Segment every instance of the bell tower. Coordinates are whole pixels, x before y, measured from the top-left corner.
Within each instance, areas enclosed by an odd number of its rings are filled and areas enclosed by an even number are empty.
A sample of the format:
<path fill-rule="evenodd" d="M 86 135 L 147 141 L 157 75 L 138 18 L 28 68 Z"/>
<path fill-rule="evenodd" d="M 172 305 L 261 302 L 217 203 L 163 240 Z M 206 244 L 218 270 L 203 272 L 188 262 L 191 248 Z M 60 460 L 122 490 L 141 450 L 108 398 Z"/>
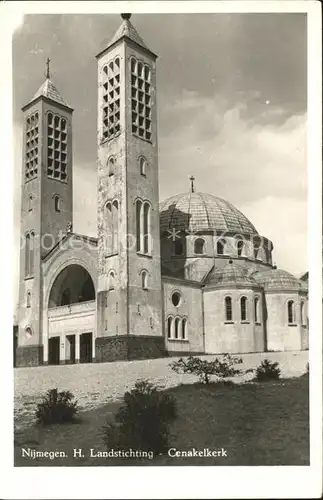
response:
<path fill-rule="evenodd" d="M 122 14 L 122 24 L 106 47 L 97 55 L 98 69 L 98 270 L 97 320 L 96 357 L 98 361 L 155 357 L 164 355 L 164 340 L 162 322 L 162 303 L 159 216 L 156 96 L 156 56 L 146 45 L 130 21 L 130 14 Z"/>
<path fill-rule="evenodd" d="M 72 223 L 72 110 L 61 96 L 50 79 L 49 58 L 47 62 L 46 79 L 29 103 L 23 107 L 23 154 L 22 171 L 20 241 L 20 277 L 19 286 L 17 366 L 36 365 L 41 364 L 43 359 L 42 332 L 42 259 L 55 245 L 66 230 L 67 225 Z"/>

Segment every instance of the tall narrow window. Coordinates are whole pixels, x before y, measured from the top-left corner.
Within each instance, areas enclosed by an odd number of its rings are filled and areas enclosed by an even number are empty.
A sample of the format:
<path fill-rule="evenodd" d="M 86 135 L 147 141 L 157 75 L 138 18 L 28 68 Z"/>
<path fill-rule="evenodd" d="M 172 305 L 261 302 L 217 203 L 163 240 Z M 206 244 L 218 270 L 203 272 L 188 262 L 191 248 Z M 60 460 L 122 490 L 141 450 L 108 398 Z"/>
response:
<path fill-rule="evenodd" d="M 225 244 L 224 240 L 220 240 L 218 241 L 217 242 L 217 253 L 218 255 L 222 255 L 224 254 L 224 250 Z"/>
<path fill-rule="evenodd" d="M 205 250 L 204 251 L 205 243 L 204 239 L 200 238 L 199 238 L 195 240 L 194 245 L 194 253 L 197 254 L 204 254 Z"/>
<path fill-rule="evenodd" d="M 179 330 L 180 318 L 176 318 L 175 321 L 175 339 L 178 339 L 179 337 Z"/>
<path fill-rule="evenodd" d="M 142 202 L 139 200 L 137 200 L 136 205 L 136 244 L 137 252 L 140 252 L 141 248 L 141 216 Z"/>
<path fill-rule="evenodd" d="M 231 297 L 226 297 L 225 300 L 225 315 L 226 321 L 232 321 L 232 301 Z"/>
<path fill-rule="evenodd" d="M 305 305 L 303 301 L 301 301 L 300 306 L 300 314 L 301 324 L 303 327 L 306 323 L 305 320 L 305 316 L 304 311 Z"/>
<path fill-rule="evenodd" d="M 108 275 L 108 289 L 110 290 L 114 290 L 115 286 L 115 275 L 114 271 L 110 271 Z"/>
<path fill-rule="evenodd" d="M 113 253 L 118 253 L 119 232 L 119 227 L 118 206 L 118 202 L 114 200 L 112 207 L 112 216 L 113 222 L 112 220 L 113 228 L 113 247 L 112 249 Z"/>
<path fill-rule="evenodd" d="M 107 254 L 111 254 L 112 252 L 112 246 L 113 224 L 112 209 L 112 205 L 109 201 L 106 206 L 106 212 L 105 210 L 106 220 L 105 243 L 106 247 L 105 250 Z"/>
<path fill-rule="evenodd" d="M 187 320 L 185 317 L 182 321 L 182 339 L 184 339 L 184 341 L 187 337 Z"/>
<path fill-rule="evenodd" d="M 151 210 L 149 202 L 142 202 L 141 200 L 137 200 L 136 205 L 136 245 L 137 251 L 146 254 L 151 253 L 150 230 L 150 224 Z"/>
<path fill-rule="evenodd" d="M 247 319 L 247 297 L 241 297 L 240 302 L 240 309 L 241 321 L 246 321 Z"/>
<path fill-rule="evenodd" d="M 115 171 L 115 159 L 112 155 L 108 160 L 108 175 L 110 176 L 114 175 Z"/>
<path fill-rule="evenodd" d="M 290 300 L 287 304 L 288 322 L 290 324 L 295 324 L 295 306 L 294 301 Z"/>
<path fill-rule="evenodd" d="M 33 195 L 30 195 L 28 201 L 28 210 L 30 213 L 33 209 L 33 202 L 34 198 Z"/>
<path fill-rule="evenodd" d="M 168 317 L 167 324 L 167 334 L 168 338 L 172 338 L 172 329 L 173 319 L 172 317 Z"/>
<path fill-rule="evenodd" d="M 54 198 L 54 206 L 55 212 L 60 212 L 61 210 L 61 200 L 59 195 L 55 195 Z"/>
<path fill-rule="evenodd" d="M 150 207 L 148 203 L 144 203 L 144 215 L 143 213 L 144 220 L 144 228 L 143 226 L 144 234 L 144 250 L 143 248 L 144 253 L 150 253 Z"/>
<path fill-rule="evenodd" d="M 29 290 L 27 293 L 27 305 L 26 303 L 27 308 L 30 308 L 31 306 L 31 293 Z"/>
<path fill-rule="evenodd" d="M 147 290 L 148 288 L 148 275 L 147 271 L 142 271 L 141 275 L 142 283 L 142 289 Z"/>
<path fill-rule="evenodd" d="M 29 273 L 31 277 L 34 273 L 34 259 L 35 241 L 35 237 L 34 232 L 31 232 L 30 234 L 30 238 L 29 257 Z"/>
<path fill-rule="evenodd" d="M 254 258 L 257 259 L 258 257 L 259 250 L 261 245 L 261 243 L 258 239 L 254 240 L 253 244 L 254 252 Z"/>
<path fill-rule="evenodd" d="M 147 163 L 145 158 L 144 157 L 140 157 L 139 159 L 139 163 L 140 173 L 142 176 L 146 176 L 146 171 Z"/>
<path fill-rule="evenodd" d="M 242 240 L 238 240 L 237 245 L 237 250 L 238 256 L 241 256 L 243 251 L 244 243 Z"/>
<path fill-rule="evenodd" d="M 25 276 L 29 276 L 30 274 L 30 234 L 27 234 L 25 237 Z"/>
<path fill-rule="evenodd" d="M 254 317 L 255 323 L 258 323 L 259 321 L 259 298 L 257 297 L 255 297 L 254 302 Z"/>

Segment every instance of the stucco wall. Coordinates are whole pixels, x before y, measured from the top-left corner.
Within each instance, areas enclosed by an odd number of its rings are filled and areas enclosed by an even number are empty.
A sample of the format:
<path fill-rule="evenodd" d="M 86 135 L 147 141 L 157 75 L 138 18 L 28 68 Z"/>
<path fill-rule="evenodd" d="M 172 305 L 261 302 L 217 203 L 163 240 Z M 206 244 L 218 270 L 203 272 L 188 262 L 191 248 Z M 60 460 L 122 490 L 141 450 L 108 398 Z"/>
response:
<path fill-rule="evenodd" d="M 164 307 L 165 337 L 166 343 L 166 347 L 170 353 L 175 352 L 196 352 L 200 353 L 205 351 L 203 343 L 204 338 L 203 329 L 203 315 L 202 292 L 199 286 L 195 284 L 185 284 L 179 280 L 163 279 Z M 183 318 L 187 318 L 187 340 L 169 340 L 167 337 L 167 319 L 169 316 Z M 172 294 L 176 291 L 181 294 L 181 301 L 176 308 L 172 302 Z"/>
<path fill-rule="evenodd" d="M 262 318 L 260 318 L 260 325 L 255 326 L 254 317 L 254 290 L 246 288 L 239 289 L 205 289 L 204 294 L 205 324 L 205 353 L 240 353 L 264 351 L 264 328 Z M 225 299 L 228 295 L 232 298 L 232 321 L 226 321 L 225 312 Z M 240 308 L 240 300 L 242 296 L 247 297 L 247 317 L 246 321 L 241 321 Z M 260 292 L 255 294 L 260 297 Z"/>
<path fill-rule="evenodd" d="M 300 308 L 301 296 L 296 292 L 266 292 L 265 297 L 266 301 L 267 319 L 267 344 L 268 350 L 286 351 L 291 350 L 301 350 L 301 338 L 304 334 L 307 328 L 301 326 L 300 315 Z M 296 319 L 294 325 L 288 325 L 287 301 L 292 300 L 295 302 L 295 307 Z"/>

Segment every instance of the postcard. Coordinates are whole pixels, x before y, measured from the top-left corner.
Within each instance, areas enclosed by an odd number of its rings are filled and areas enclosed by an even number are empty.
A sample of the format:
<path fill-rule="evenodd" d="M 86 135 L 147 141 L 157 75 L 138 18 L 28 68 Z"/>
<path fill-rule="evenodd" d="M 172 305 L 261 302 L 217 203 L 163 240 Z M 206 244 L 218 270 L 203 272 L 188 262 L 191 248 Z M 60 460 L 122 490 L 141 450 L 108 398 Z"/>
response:
<path fill-rule="evenodd" d="M 11 150 L 2 171 L 12 169 L 12 201 L 6 173 L 1 184 L 6 202 L 2 215 L 10 227 L 8 214 L 13 203 L 13 248 L 1 258 L 12 287 L 5 292 L 3 314 L 9 318 L 3 326 L 8 361 L 2 378 L 8 393 L 8 427 L 4 426 L 5 444 L 3 498 L 317 498 L 321 496 L 322 445 L 321 357 L 322 353 L 322 217 L 320 4 L 316 2 L 182 2 L 12 2 L 3 5 L 3 58 L 4 104 L 2 116 L 3 147 Z"/>

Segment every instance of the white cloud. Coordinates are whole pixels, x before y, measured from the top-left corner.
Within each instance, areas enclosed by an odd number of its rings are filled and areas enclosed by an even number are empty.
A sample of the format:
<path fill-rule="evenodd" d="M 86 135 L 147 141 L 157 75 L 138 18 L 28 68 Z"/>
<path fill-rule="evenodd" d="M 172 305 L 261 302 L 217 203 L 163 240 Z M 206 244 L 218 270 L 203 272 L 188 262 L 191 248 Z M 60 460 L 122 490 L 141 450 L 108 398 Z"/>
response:
<path fill-rule="evenodd" d="M 258 108 L 258 115 L 252 114 L 254 104 L 252 98 L 231 108 L 221 98 L 199 98 L 197 94 L 183 92 L 182 100 L 177 100 L 174 107 L 170 104 L 167 111 L 169 123 L 177 123 L 160 139 L 161 199 L 189 189 L 188 176 L 193 173 L 196 177 L 196 187 L 198 191 L 206 192 L 227 199 L 248 216 L 261 234 L 273 240 L 277 264 L 298 274 L 307 268 L 306 253 L 307 236 L 306 231 L 307 179 L 306 172 L 306 115 L 292 116 L 283 121 L 284 110 L 274 106 Z M 172 170 L 172 183 L 168 182 L 167 176 L 162 173 Z M 280 120 L 277 124 L 277 116 Z"/>

